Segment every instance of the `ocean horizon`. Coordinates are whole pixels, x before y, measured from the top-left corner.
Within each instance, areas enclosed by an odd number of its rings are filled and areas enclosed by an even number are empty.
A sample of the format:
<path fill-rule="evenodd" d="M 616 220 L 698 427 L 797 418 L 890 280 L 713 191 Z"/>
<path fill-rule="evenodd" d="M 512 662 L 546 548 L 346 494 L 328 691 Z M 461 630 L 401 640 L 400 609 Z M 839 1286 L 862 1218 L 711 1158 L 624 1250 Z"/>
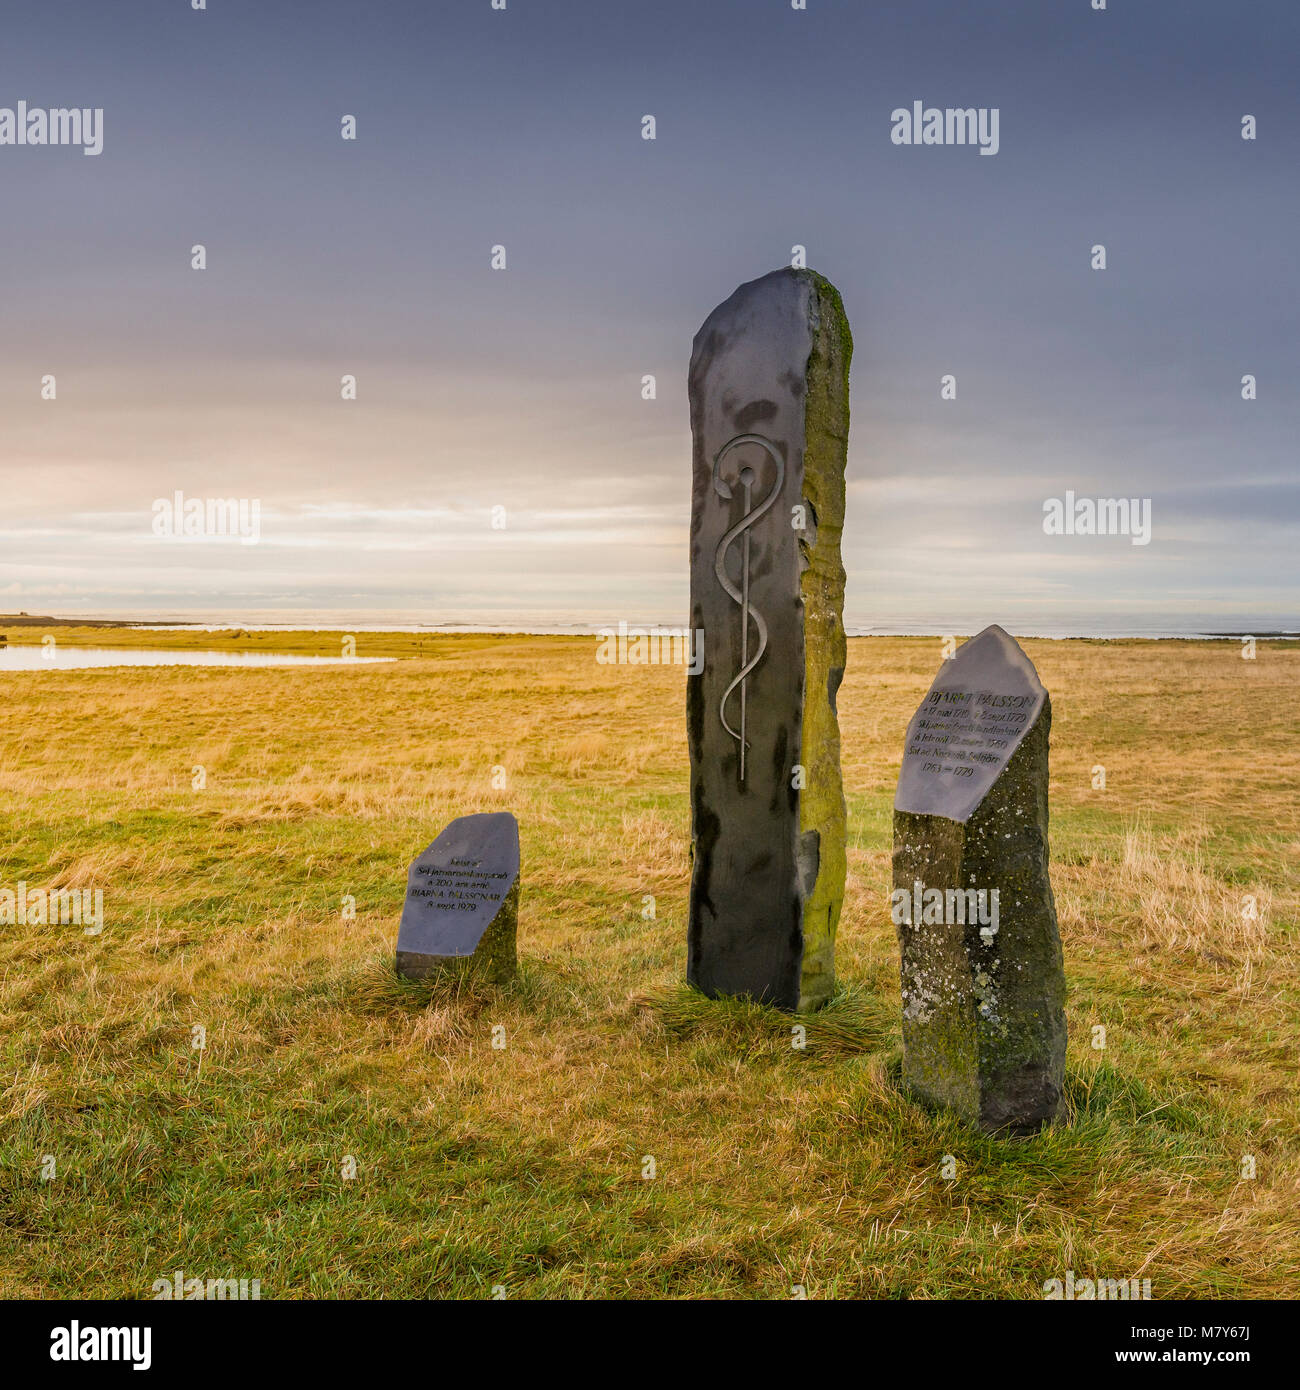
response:
<path fill-rule="evenodd" d="M 230 630 L 332 632 L 342 631 L 488 635 L 515 634 L 534 636 L 596 636 L 625 622 L 627 630 L 684 627 L 687 620 L 668 617 L 616 617 L 546 620 L 534 614 L 493 613 L 472 618 L 413 619 L 409 614 L 382 614 L 353 610 L 270 610 L 178 612 L 108 610 L 80 613 L 15 613 L 0 615 L 0 622 L 46 618 L 59 623 L 119 623 L 153 631 L 188 630 L 215 632 Z M 847 637 L 939 637 L 972 635 L 995 621 L 1014 636 L 1047 640 L 1211 640 L 1246 636 L 1277 640 L 1300 636 L 1300 627 L 1280 615 L 1218 615 L 1184 619 L 1147 615 L 1135 616 L 1131 622 L 1062 618 L 1021 621 L 994 613 L 941 622 L 925 619 L 893 623 L 844 620 Z"/>

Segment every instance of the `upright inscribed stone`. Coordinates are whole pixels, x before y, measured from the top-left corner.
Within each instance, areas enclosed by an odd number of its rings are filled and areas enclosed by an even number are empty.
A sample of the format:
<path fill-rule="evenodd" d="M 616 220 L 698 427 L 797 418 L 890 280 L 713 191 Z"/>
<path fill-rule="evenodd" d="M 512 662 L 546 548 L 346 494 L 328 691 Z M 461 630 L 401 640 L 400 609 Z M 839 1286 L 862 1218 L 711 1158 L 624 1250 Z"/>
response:
<path fill-rule="evenodd" d="M 1048 868 L 1048 750 L 1051 702 L 1026 654 L 1002 628 L 993 625 L 964 644 L 942 668 L 909 725 L 894 805 L 893 916 L 900 942 L 905 1083 L 918 1094 L 991 1131 L 1030 1132 L 1057 1116 L 1062 1094 L 1066 1039 L 1064 964 Z"/>
<path fill-rule="evenodd" d="M 687 706 L 692 788 L 692 870 L 688 938 L 688 979 L 706 995 L 746 996 L 787 1009 L 813 1010 L 834 993 L 833 948 L 846 874 L 845 823 L 836 699 L 846 660 L 840 539 L 844 516 L 851 337 L 839 294 L 826 279 L 808 270 L 783 269 L 742 286 L 710 315 L 695 338 L 689 378 L 693 449 L 693 498 L 690 554 L 692 627 L 704 633 L 704 668 L 688 678 Z"/>

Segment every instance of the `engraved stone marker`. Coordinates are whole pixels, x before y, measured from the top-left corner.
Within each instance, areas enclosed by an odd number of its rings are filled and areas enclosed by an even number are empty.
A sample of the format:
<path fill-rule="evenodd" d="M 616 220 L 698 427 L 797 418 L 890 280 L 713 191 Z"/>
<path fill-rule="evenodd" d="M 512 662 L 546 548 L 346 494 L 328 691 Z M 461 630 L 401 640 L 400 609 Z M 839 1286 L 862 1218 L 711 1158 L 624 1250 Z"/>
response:
<path fill-rule="evenodd" d="M 900 942 L 905 1083 L 922 1098 L 950 1107 L 988 1131 L 1030 1132 L 1056 1116 L 1062 1093 L 1066 1037 L 1063 959 L 1048 869 L 1048 748 L 1051 702 L 1026 654 L 1006 632 L 995 624 L 965 643 L 943 666 L 908 727 L 894 813 L 893 914 Z"/>
<path fill-rule="evenodd" d="M 511 813 L 483 813 L 454 819 L 411 866 L 397 944 L 397 971 L 414 980 L 443 969 L 479 972 L 498 982 L 506 982 L 515 972 L 520 857 L 517 820 Z"/>
<path fill-rule="evenodd" d="M 710 315 L 695 338 L 689 378 L 693 449 L 693 497 L 690 553 L 692 628 L 704 631 L 704 669 L 688 678 L 688 733 L 691 764 L 693 861 L 688 934 L 688 979 L 705 994 L 745 996 L 788 1009 L 816 1009 L 834 990 L 833 948 L 846 874 L 845 823 L 835 700 L 846 658 L 840 537 L 844 515 L 851 338 L 839 294 L 827 280 L 808 270 L 783 269 L 742 286 Z"/>

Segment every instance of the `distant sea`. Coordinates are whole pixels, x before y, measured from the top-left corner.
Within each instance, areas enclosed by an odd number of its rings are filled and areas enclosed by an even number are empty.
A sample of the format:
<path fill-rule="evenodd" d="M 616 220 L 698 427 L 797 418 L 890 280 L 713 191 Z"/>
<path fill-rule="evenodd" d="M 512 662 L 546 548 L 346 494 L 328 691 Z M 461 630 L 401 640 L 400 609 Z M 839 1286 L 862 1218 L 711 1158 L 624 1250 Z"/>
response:
<path fill-rule="evenodd" d="M 413 621 L 409 614 L 339 613 L 304 611 L 292 613 L 250 613 L 243 615 L 95 615 L 121 618 L 161 630 L 182 625 L 194 630 L 333 631 L 465 634 L 519 633 L 529 635 L 592 636 L 625 620 L 629 629 L 684 626 L 687 619 L 618 617 L 586 621 L 544 621 L 535 614 L 493 615 L 473 619 Z M 1300 637 L 1294 615 L 1270 615 L 1243 618 L 1238 615 L 1217 615 L 1199 620 L 1152 617 L 1145 621 L 1109 621 L 1104 618 L 1017 622 L 993 613 L 940 624 L 923 620 L 887 624 L 846 621 L 846 633 L 852 637 L 883 636 L 965 636 L 998 620 L 1016 637 L 1051 639 L 1209 639 L 1250 635 L 1260 638 Z"/>
<path fill-rule="evenodd" d="M 685 617 L 629 617 L 616 613 L 611 617 L 555 620 L 537 612 L 486 612 L 469 617 L 420 618 L 401 611 L 299 609 L 195 610 L 191 611 L 94 609 L 48 613 L 34 607 L 28 611 L 66 621 L 119 621 L 150 629 L 165 630 L 182 627 L 198 631 L 216 630 L 441 633 L 594 636 L 604 628 L 616 629 L 621 621 L 633 628 L 685 626 Z M 1017 637 L 1054 639 L 1206 639 L 1250 635 L 1260 638 L 1300 637 L 1297 614 L 1264 613 L 1251 615 L 1229 612 L 1195 616 L 1143 613 L 1103 616 L 1048 615 L 1023 621 L 995 612 L 962 611 L 941 622 L 920 618 L 887 623 L 873 622 L 851 614 L 845 624 L 848 636 L 966 636 L 996 621 Z"/>

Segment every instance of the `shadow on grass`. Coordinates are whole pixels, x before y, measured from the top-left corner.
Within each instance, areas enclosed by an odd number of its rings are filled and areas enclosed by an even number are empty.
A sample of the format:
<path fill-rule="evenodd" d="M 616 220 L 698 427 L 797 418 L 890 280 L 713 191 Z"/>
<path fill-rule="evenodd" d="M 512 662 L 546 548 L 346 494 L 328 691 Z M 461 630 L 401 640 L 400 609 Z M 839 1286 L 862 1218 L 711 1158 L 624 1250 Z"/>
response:
<path fill-rule="evenodd" d="M 547 990 L 541 972 L 528 960 L 520 960 L 517 975 L 506 984 L 498 984 L 470 970 L 450 971 L 415 980 L 398 975 L 392 956 L 385 955 L 371 960 L 357 970 L 349 982 L 348 997 L 353 1008 L 364 1013 L 388 1014 L 396 1011 L 416 1013 L 432 1009 L 453 1009 L 471 1016 L 478 1014 L 490 1003 L 506 999 L 526 1004 L 539 1002 Z"/>
<path fill-rule="evenodd" d="M 739 1050 L 749 1050 L 756 1044 L 778 1045 L 783 1049 L 823 1056 L 843 1056 L 874 1052 L 894 1039 L 897 1029 L 889 1006 L 863 989 L 852 987 L 840 990 L 822 1010 L 808 1014 L 791 1014 L 747 999 L 725 998 L 711 999 L 687 984 L 681 983 L 637 992 L 632 998 L 633 1007 L 655 1022 L 671 1037 L 679 1039 L 698 1037 L 718 1041 L 732 1039 Z M 794 1030 L 803 1029 L 801 1037 Z"/>
<path fill-rule="evenodd" d="M 1069 1169 L 1095 1163 L 1099 1152 L 1193 1156 L 1209 1140 L 1224 1138 L 1222 1118 L 1212 1108 L 1189 1103 L 1188 1093 L 1160 1094 L 1142 1081 L 1104 1062 L 1088 1067 L 1067 1066 L 1064 1104 L 1058 1120 L 1032 1135 L 987 1134 L 948 1111 L 925 1104 L 905 1086 L 896 1005 L 856 986 L 841 990 L 826 1008 L 815 1014 L 793 1015 L 743 999 L 710 999 L 688 985 L 678 983 L 633 994 L 631 1004 L 662 1034 L 674 1040 L 704 1040 L 732 1048 L 742 1057 L 758 1050 L 785 1051 L 826 1059 L 861 1056 L 870 1059 L 870 1073 L 857 1073 L 864 1088 L 861 1099 L 877 1120 L 909 1127 L 919 1122 L 935 1142 L 960 1145 L 958 1152 L 986 1163 L 1025 1162 Z M 792 1029 L 805 1028 L 805 1049 L 792 1048 Z"/>

